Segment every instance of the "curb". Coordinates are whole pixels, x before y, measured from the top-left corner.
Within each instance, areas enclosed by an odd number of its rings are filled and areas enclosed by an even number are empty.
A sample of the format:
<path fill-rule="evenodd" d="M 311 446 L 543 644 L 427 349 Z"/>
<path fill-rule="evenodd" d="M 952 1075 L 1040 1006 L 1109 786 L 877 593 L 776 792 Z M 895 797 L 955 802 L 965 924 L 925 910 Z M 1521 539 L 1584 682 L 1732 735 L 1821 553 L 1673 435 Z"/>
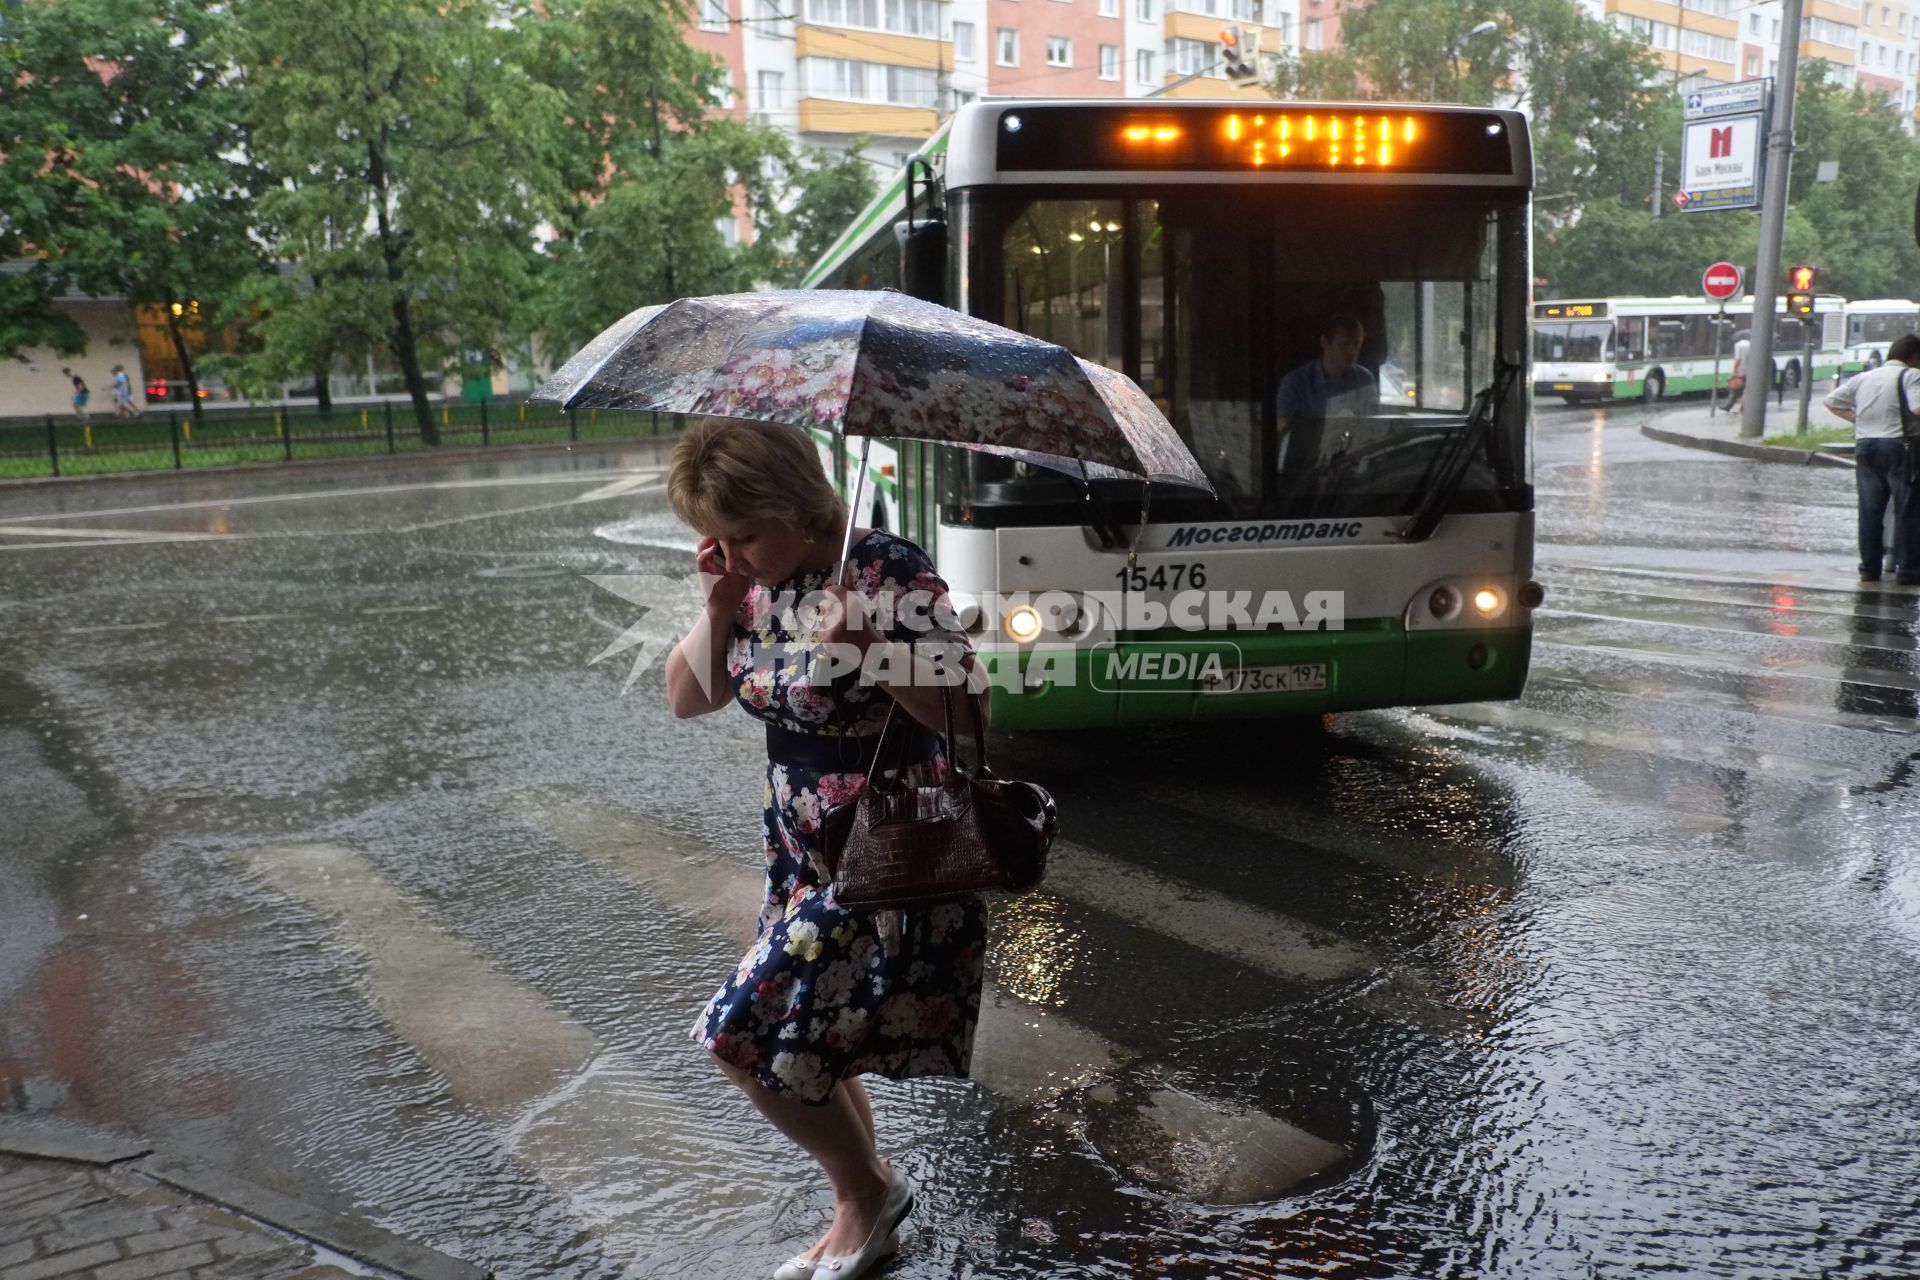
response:
<path fill-rule="evenodd" d="M 95 1166 L 139 1175 L 285 1234 L 321 1246 L 405 1280 L 491 1280 L 489 1271 L 416 1243 L 365 1222 L 338 1215 L 216 1169 L 155 1153 L 153 1147 L 130 1135 L 66 1123 L 50 1124 L 0 1116 L 0 1153 Z"/>
<path fill-rule="evenodd" d="M 677 431 L 656 436 L 500 446 L 421 450 L 402 453 L 238 463 L 175 470 L 171 468 L 105 472 L 99 474 L 0 478 L 0 494 L 63 487 L 81 487 L 107 482 L 150 481 L 167 477 L 190 478 L 229 475 L 254 475 L 340 468 L 350 470 L 379 465 L 461 462 L 590 451 L 627 450 L 677 440 Z"/>
<path fill-rule="evenodd" d="M 1852 460 L 1819 451 L 1705 437 L 1656 427 L 1643 421 L 1639 429 L 1643 436 L 1656 441 L 1733 456 L 1769 462 L 1806 466 L 1840 467 L 1850 470 L 1855 469 Z"/>

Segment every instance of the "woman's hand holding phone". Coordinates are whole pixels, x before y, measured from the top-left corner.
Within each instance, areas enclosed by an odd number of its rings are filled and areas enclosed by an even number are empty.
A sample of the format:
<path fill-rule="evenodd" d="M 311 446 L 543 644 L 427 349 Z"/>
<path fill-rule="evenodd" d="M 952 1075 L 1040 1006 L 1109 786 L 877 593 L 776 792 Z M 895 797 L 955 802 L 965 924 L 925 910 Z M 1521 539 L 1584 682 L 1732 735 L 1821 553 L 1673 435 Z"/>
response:
<path fill-rule="evenodd" d="M 752 584 L 751 578 L 730 571 L 718 539 L 711 537 L 701 539 L 696 550 L 696 567 L 706 592 L 706 602 L 709 609 L 730 616 L 744 599 Z"/>

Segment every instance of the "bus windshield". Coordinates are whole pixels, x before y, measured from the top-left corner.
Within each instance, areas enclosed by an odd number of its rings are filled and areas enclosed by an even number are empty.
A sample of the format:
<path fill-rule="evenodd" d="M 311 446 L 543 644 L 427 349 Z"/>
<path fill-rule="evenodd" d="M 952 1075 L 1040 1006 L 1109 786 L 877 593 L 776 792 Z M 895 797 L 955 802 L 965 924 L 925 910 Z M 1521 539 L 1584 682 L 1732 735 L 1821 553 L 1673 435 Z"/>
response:
<path fill-rule="evenodd" d="M 1166 413 L 1206 469 L 1220 500 L 1179 503 L 1182 519 L 1402 514 L 1416 505 L 1446 445 L 1465 428 L 1474 396 L 1494 380 L 1497 359 L 1524 364 L 1527 296 L 1524 201 L 1483 192 L 1189 186 L 1144 193 L 1046 195 L 1001 186 L 960 193 L 959 212 L 968 248 L 966 309 L 1130 374 Z M 955 468 L 946 499 L 977 521 L 994 504 L 1026 504 L 1020 522 L 1085 522 L 1086 508 L 1077 484 L 975 456 Z M 1524 392 L 1499 407 L 1491 439 L 1477 455 L 1451 509 L 1499 510 L 1528 504 Z M 1336 316 L 1357 320 L 1362 333 L 1357 367 L 1330 377 L 1322 358 L 1321 331 Z M 1192 491 L 1166 490 L 1155 509 Z"/>
<path fill-rule="evenodd" d="M 1569 322 L 1535 322 L 1533 351 L 1535 361 L 1557 363 L 1611 361 L 1614 357 L 1614 327 L 1609 320 L 1589 320 Z"/>

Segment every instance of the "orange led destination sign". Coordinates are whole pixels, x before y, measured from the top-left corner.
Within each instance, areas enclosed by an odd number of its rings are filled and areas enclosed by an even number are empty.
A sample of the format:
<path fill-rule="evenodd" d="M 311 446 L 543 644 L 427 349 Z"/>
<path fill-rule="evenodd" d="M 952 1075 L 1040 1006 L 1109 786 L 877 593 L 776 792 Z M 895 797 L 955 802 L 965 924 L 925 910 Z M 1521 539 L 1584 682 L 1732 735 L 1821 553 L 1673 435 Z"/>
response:
<path fill-rule="evenodd" d="M 1571 303 L 1567 304 L 1540 304 L 1536 306 L 1536 318 L 1545 319 L 1576 318 L 1589 318 L 1606 315 L 1606 304 L 1584 303 Z"/>
<path fill-rule="evenodd" d="M 1495 112 L 1278 106 L 1274 109 L 1199 108 L 1179 110 L 1130 106 L 1051 106 L 1035 104 L 1007 110 L 998 133 L 998 161 L 1002 170 L 1177 169 L 1306 172 L 1382 171 L 1512 176 L 1515 172 L 1515 142 L 1506 119 Z"/>
<path fill-rule="evenodd" d="M 1390 168 L 1411 158 L 1422 133 L 1419 120 L 1412 114 L 1323 113 L 1274 111 L 1229 114 L 1216 125 L 1232 159 L 1255 168 L 1271 165 L 1337 168 L 1342 166 Z M 1172 141 L 1178 130 L 1137 125 L 1125 128 L 1121 134 L 1129 145 L 1151 147 Z"/>

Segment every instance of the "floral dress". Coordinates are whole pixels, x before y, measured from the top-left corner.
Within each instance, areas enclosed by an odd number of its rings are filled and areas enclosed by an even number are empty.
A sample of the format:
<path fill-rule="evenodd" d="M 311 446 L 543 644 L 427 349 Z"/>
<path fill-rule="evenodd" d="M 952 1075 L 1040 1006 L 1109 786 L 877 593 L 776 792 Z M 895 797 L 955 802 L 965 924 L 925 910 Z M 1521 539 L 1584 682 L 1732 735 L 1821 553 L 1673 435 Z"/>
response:
<path fill-rule="evenodd" d="M 857 796 L 865 784 L 865 771 L 832 773 L 770 762 L 763 805 L 763 852 L 768 872 L 758 938 L 694 1024 L 693 1039 L 771 1089 L 813 1104 L 825 1103 L 838 1079 L 869 1072 L 896 1078 L 967 1074 L 982 990 L 986 925 L 978 898 L 907 909 L 865 910 L 842 908 L 834 899 L 820 848 L 820 822 L 826 808 Z M 828 573 L 804 573 L 773 589 L 752 587 L 737 616 L 727 664 L 738 700 L 750 715 L 789 731 L 825 737 L 878 735 L 892 700 L 886 692 L 849 671 L 829 685 L 813 686 L 792 658 L 806 655 L 805 630 L 784 603 L 824 587 Z M 946 589 L 924 552 L 909 542 L 875 530 L 853 548 L 857 589 L 868 598 L 945 598 Z M 904 609 L 888 633 L 893 640 L 928 640 L 924 631 L 910 630 Z M 964 649 L 964 636 L 956 630 L 940 633 L 941 642 Z M 939 754 L 916 768 L 937 775 L 946 765 Z"/>

